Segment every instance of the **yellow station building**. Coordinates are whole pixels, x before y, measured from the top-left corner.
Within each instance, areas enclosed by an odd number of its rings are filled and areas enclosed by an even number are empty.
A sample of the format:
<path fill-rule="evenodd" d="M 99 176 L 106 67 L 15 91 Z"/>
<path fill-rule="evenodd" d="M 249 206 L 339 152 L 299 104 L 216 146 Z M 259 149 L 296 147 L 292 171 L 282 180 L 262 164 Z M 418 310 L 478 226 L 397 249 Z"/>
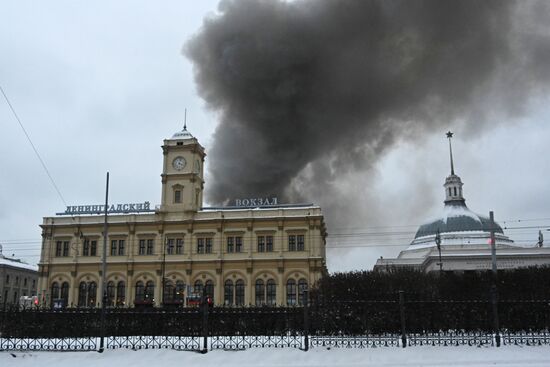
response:
<path fill-rule="evenodd" d="M 237 200 L 238 206 L 211 208 L 203 208 L 203 199 L 205 150 L 185 127 L 162 144 L 163 162 L 161 178 L 161 205 L 154 207 L 147 202 L 140 204 L 109 204 L 106 268 L 106 287 L 107 301 L 110 306 L 167 305 L 184 306 L 194 304 L 204 288 L 216 305 L 263 305 L 300 304 L 302 290 L 315 284 L 326 272 L 325 238 L 327 234 L 321 207 L 309 204 L 293 205 L 279 205 L 276 198 L 248 199 Z M 95 307 L 100 306 L 103 282 L 101 273 L 103 247 L 104 205 L 68 206 L 64 213 L 43 218 L 41 259 L 39 265 L 39 296 L 44 305 L 59 307 Z"/>

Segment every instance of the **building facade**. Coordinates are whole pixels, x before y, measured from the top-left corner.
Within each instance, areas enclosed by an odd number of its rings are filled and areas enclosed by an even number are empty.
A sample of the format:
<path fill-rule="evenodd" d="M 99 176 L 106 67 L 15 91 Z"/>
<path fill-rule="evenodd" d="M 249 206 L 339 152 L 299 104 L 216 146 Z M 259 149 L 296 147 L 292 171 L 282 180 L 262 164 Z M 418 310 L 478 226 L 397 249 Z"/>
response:
<path fill-rule="evenodd" d="M 448 132 L 450 154 L 451 172 L 444 182 L 445 198 L 443 212 L 441 216 L 420 226 L 408 248 L 400 252 L 397 258 L 379 258 L 373 270 L 384 271 L 397 268 L 411 268 L 427 272 L 432 271 L 483 271 L 492 269 L 491 237 L 493 232 L 496 253 L 496 259 L 497 269 L 503 270 L 534 266 L 550 266 L 550 248 L 544 247 L 541 234 L 537 245 L 530 247 L 518 246 L 508 237 L 504 233 L 500 225 L 486 216 L 480 215 L 473 212 L 467 207 L 465 198 L 463 194 L 463 184 L 461 178 L 455 174 L 450 140 L 453 134 Z"/>
<path fill-rule="evenodd" d="M 27 296 L 33 296 L 37 294 L 38 274 L 38 269 L 36 266 L 27 264 L 17 259 L 7 257 L 2 254 L 2 247 L 0 244 L 0 307 L 4 307 L 19 304 L 20 297 Z"/>
<path fill-rule="evenodd" d="M 152 210 L 149 203 L 139 204 L 109 205 L 106 268 L 106 287 L 107 303 L 112 306 L 163 305 L 192 305 L 204 289 L 216 305 L 264 305 L 297 304 L 301 301 L 300 292 L 313 285 L 326 273 L 325 254 L 326 229 L 321 208 L 314 205 L 277 205 L 275 199 L 243 200 L 253 206 L 202 208 L 204 181 L 203 170 L 206 151 L 185 128 L 165 141 L 162 147 L 164 157 L 161 178 L 161 204 Z M 96 307 L 100 305 L 102 290 L 102 261 L 104 216 L 100 215 L 105 209 L 104 205 L 70 206 L 63 215 L 45 217 L 41 226 L 43 239 L 39 270 L 40 274 L 39 289 L 41 302 L 50 306 L 58 299 L 66 306 Z"/>

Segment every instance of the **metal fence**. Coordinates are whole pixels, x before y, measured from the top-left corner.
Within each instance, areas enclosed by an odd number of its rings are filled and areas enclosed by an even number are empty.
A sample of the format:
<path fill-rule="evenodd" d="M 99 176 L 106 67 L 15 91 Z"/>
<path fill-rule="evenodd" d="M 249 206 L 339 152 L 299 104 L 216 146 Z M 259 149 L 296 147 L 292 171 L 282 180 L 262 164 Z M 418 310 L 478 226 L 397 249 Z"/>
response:
<path fill-rule="evenodd" d="M 314 300 L 304 307 L 212 307 L 205 303 L 201 307 L 173 309 L 154 308 L 146 309 L 127 308 L 121 309 L 107 309 L 104 328 L 105 332 L 102 344 L 100 309 L 29 310 L 5 309 L 0 313 L 0 350 L 45 350 L 96 351 L 102 345 L 109 349 L 171 349 L 204 352 L 215 349 L 238 350 L 252 348 L 295 348 L 305 350 L 312 348 L 345 348 L 437 346 L 451 346 L 550 345 L 550 300 L 513 301 L 501 299 L 496 306 L 489 300 L 452 301 L 448 300 L 408 300 L 402 291 L 394 299 L 348 302 Z"/>

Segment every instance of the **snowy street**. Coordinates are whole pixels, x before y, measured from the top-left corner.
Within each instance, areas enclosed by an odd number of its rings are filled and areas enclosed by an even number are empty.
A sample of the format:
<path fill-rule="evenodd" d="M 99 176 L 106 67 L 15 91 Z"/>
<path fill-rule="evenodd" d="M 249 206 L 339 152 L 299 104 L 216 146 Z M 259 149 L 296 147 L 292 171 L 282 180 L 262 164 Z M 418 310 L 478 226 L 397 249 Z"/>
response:
<path fill-rule="evenodd" d="M 211 351 L 204 355 L 193 352 L 184 352 L 169 350 L 108 350 L 102 354 L 95 352 L 0 352 L 0 367 L 33 367 L 40 366 L 73 367 L 128 366 L 136 367 L 149 366 L 245 366 L 313 366 L 317 367 L 328 366 L 450 366 L 457 367 L 466 366 L 470 367 L 485 366 L 550 366 L 550 348 L 546 346 L 528 347 L 507 346 L 502 348 L 488 347 L 420 347 L 403 348 L 333 349 L 329 350 L 318 348 L 305 352 L 294 349 L 253 349 L 242 351 Z"/>

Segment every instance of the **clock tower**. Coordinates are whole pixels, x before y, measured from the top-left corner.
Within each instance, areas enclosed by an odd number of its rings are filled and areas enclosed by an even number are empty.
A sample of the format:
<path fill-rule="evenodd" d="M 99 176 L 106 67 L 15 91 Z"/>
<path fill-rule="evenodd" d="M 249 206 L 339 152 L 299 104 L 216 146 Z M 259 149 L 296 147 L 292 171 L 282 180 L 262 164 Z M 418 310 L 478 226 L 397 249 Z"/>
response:
<path fill-rule="evenodd" d="M 203 173 L 204 159 L 206 155 L 203 147 L 199 144 L 198 140 L 188 132 L 185 125 L 183 130 L 174 134 L 170 139 L 165 139 L 162 147 L 164 159 L 163 160 L 162 185 L 161 212 L 169 213 L 180 212 L 197 212 L 202 206 L 204 180 Z"/>

